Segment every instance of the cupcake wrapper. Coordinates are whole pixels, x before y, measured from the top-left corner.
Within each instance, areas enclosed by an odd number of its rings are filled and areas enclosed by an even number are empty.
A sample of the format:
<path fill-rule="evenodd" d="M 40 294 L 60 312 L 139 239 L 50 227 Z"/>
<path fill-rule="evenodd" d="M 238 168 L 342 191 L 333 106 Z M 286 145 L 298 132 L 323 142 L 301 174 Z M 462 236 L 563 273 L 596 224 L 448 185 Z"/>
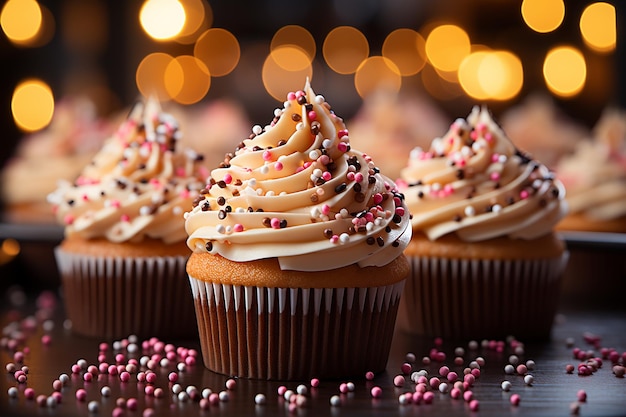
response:
<path fill-rule="evenodd" d="M 398 322 L 399 328 L 408 332 L 431 337 L 441 337 L 453 339 L 487 339 L 502 338 L 512 335 L 522 340 L 548 338 L 558 305 L 562 274 L 568 258 L 567 251 L 561 258 L 536 260 L 475 260 L 409 257 L 412 267 L 412 273 L 408 280 L 401 300 Z"/>
<path fill-rule="evenodd" d="M 201 345 L 205 366 L 212 371 L 226 375 L 257 379 L 278 380 L 304 380 L 313 377 L 334 379 L 365 375 L 366 371 L 380 372 L 386 368 L 401 293 L 405 281 L 387 286 L 368 288 L 330 288 L 326 289 L 276 288 L 216 284 L 189 277 L 194 297 Z"/>
<path fill-rule="evenodd" d="M 72 331 L 87 336 L 113 339 L 126 337 L 132 334 L 142 337 L 177 338 L 186 338 L 197 337 L 197 330 L 194 320 L 194 311 L 185 268 L 187 258 L 182 256 L 130 258 L 88 256 L 66 252 L 58 247 L 55 250 L 55 256 L 61 276 L 66 315 L 72 321 Z"/>

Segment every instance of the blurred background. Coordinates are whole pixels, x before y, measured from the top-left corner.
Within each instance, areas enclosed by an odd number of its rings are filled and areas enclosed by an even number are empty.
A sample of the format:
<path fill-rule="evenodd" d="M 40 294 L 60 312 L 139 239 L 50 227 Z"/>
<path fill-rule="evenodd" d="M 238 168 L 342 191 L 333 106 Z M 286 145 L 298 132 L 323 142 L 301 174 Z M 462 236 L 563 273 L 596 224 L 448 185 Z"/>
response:
<path fill-rule="evenodd" d="M 382 83 L 392 90 L 424 96 L 449 117 L 466 116 L 474 103 L 487 103 L 496 117 L 534 93 L 545 93 L 567 116 L 591 127 L 607 105 L 620 104 L 624 96 L 620 73 L 620 9 L 614 2 L 569 0 L 428 0 L 327 0 L 309 1 L 261 0 L 256 1 L 160 0 L 127 1 L 122 4 L 97 0 L 6 0 L 1 11 L 0 55 L 3 69 L 0 115 L 3 126 L 2 164 L 9 158 L 23 134 L 47 128 L 56 109 L 67 97 L 87 98 L 99 116 L 108 117 L 131 105 L 139 96 L 155 94 L 163 101 L 191 107 L 225 98 L 237 102 L 252 123 L 269 123 L 272 109 L 281 103 L 287 91 L 302 88 L 304 77 L 309 76 L 316 91 L 326 95 L 337 113 L 347 119 L 356 114 L 364 99 Z"/>

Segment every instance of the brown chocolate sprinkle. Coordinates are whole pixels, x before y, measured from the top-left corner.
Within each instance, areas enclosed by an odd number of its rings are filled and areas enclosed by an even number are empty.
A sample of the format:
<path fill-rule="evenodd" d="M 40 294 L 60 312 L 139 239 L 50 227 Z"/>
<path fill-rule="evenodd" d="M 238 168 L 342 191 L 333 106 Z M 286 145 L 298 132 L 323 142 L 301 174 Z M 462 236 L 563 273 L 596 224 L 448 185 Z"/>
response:
<path fill-rule="evenodd" d="M 360 192 L 359 192 L 355 194 L 355 201 L 356 201 L 360 203 L 364 201 L 365 199 L 365 194 Z"/>
<path fill-rule="evenodd" d="M 320 123 L 316 121 L 315 121 L 311 123 L 311 125 L 310 130 L 313 135 L 317 135 L 319 133 L 320 129 Z"/>
<path fill-rule="evenodd" d="M 297 98 L 297 103 L 301 105 L 303 105 L 307 103 L 306 95 L 305 97 L 304 95 Z"/>
<path fill-rule="evenodd" d="M 228 213 L 232 212 L 232 207 L 229 205 L 225 207 L 225 211 Z"/>
<path fill-rule="evenodd" d="M 217 185 L 221 188 L 226 188 L 227 184 L 226 185 L 225 181 L 221 180 L 217 182 Z"/>
<path fill-rule="evenodd" d="M 219 206 L 223 206 L 226 202 L 226 200 L 223 196 L 219 196 L 221 197 L 218 197 L 217 202 Z"/>
<path fill-rule="evenodd" d="M 369 245 L 374 245 L 375 241 L 375 239 L 371 236 L 369 236 L 368 238 L 367 236 L 366 243 Z"/>
<path fill-rule="evenodd" d="M 397 224 L 399 224 L 401 221 L 401 216 L 398 214 L 394 214 L 394 215 L 392 219 L 393 222 Z"/>
<path fill-rule="evenodd" d="M 459 222 L 463 219 L 462 218 L 461 216 L 457 214 L 457 215 L 454 216 L 454 220 L 455 222 Z"/>
<path fill-rule="evenodd" d="M 335 186 L 335 191 L 337 194 L 341 193 L 345 191 L 347 187 L 346 183 L 341 183 L 341 184 L 336 187 Z"/>
<path fill-rule="evenodd" d="M 287 221 L 286 219 L 282 219 L 279 224 L 280 228 L 286 228 L 287 226 Z"/>
<path fill-rule="evenodd" d="M 376 241 L 379 247 L 380 245 L 380 247 L 384 246 L 384 239 L 380 236 L 376 238 Z"/>
<path fill-rule="evenodd" d="M 313 110 L 313 105 L 309 103 L 308 102 L 305 106 L 306 111 L 309 112 Z"/>
<path fill-rule="evenodd" d="M 271 219 L 269 217 L 265 217 L 264 219 L 263 217 L 262 224 L 266 227 L 271 227 Z"/>
<path fill-rule="evenodd" d="M 210 241 L 208 241 L 205 246 L 205 247 L 207 251 L 207 252 L 211 252 L 213 248 L 213 243 Z"/>
<path fill-rule="evenodd" d="M 461 180 L 465 178 L 465 174 L 464 170 L 460 169 L 456 171 L 456 175 L 457 179 Z"/>
<path fill-rule="evenodd" d="M 291 117 L 293 121 L 298 122 L 300 122 L 302 119 L 301 115 L 296 113 L 293 113 Z"/>
<path fill-rule="evenodd" d="M 361 192 L 362 188 L 360 183 L 355 183 L 353 187 L 353 190 L 357 193 Z"/>
<path fill-rule="evenodd" d="M 318 197 L 317 193 L 315 193 L 310 196 L 310 198 L 311 202 L 316 203 L 319 201 L 319 197 Z"/>
<path fill-rule="evenodd" d="M 392 245 L 393 247 L 397 247 L 399 246 L 399 242 L 398 241 L 394 241 L 393 243 L 392 241 Z"/>
<path fill-rule="evenodd" d="M 210 206 L 209 202 L 205 200 L 203 204 L 202 205 L 201 210 L 204 211 L 208 211 L 210 210 Z"/>
<path fill-rule="evenodd" d="M 376 183 L 376 179 L 373 175 L 368 177 L 368 182 L 370 186 Z"/>
<path fill-rule="evenodd" d="M 218 214 L 218 218 L 221 220 L 225 219 L 227 215 L 226 211 L 224 210 L 219 210 Z"/>
<path fill-rule="evenodd" d="M 418 197 L 418 198 L 422 199 L 424 196 L 424 192 L 422 191 L 418 191 L 417 195 Z"/>
<path fill-rule="evenodd" d="M 70 206 L 74 205 L 75 201 L 72 199 L 71 199 L 67 201 L 67 204 Z"/>
<path fill-rule="evenodd" d="M 515 199 L 512 197 L 508 197 L 506 200 L 507 204 L 510 205 L 514 204 L 515 203 Z"/>
<path fill-rule="evenodd" d="M 326 229 L 324 229 L 323 233 L 324 237 L 329 238 L 331 238 L 333 236 L 333 232 L 332 229 L 328 228 Z"/>

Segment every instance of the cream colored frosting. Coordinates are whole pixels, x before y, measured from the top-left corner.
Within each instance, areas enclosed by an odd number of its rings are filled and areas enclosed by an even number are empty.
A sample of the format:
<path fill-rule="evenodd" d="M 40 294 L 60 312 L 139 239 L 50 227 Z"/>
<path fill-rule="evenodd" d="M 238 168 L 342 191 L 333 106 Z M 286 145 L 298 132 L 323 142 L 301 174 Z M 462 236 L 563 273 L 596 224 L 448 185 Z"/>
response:
<path fill-rule="evenodd" d="M 398 187 L 405 195 L 406 202 L 412 215 L 412 224 L 414 231 L 422 231 L 432 240 L 453 232 L 465 241 L 478 241 L 503 236 L 514 238 L 532 239 L 550 233 L 554 226 L 565 214 L 567 209 L 564 199 L 565 191 L 563 186 L 545 166 L 521 153 L 493 120 L 487 109 L 475 106 L 467 119 L 457 119 L 443 137 L 434 139 L 428 151 L 417 148 L 411 152 L 407 166 L 402 172 L 402 180 L 398 182 Z"/>
<path fill-rule="evenodd" d="M 591 220 L 600 221 L 614 220 L 626 216 L 626 112 L 615 109 L 607 109 L 603 114 L 594 131 L 591 139 L 581 141 L 573 154 L 563 158 L 558 165 L 556 172 L 567 188 L 567 201 L 572 214 L 583 214 Z"/>
<path fill-rule="evenodd" d="M 409 214 L 394 183 L 380 173 L 369 156 L 350 148 L 348 131 L 342 119 L 333 113 L 323 97 L 314 93 L 307 81 L 304 91 L 289 93 L 282 109 L 276 109 L 274 119 L 267 127 L 255 126 L 251 138 L 243 141 L 232 154 L 228 155 L 221 167 L 211 171 L 212 180 L 186 217 L 186 228 L 189 235 L 188 246 L 195 252 L 217 254 L 237 262 L 277 257 L 283 270 L 317 271 L 333 269 L 357 263 L 361 266 L 383 266 L 399 256 L 410 240 Z"/>
<path fill-rule="evenodd" d="M 176 120 L 168 114 L 162 112 L 159 103 L 152 99 L 145 102 L 139 102 L 132 110 L 128 118 L 111 137 L 107 139 L 101 150 L 95 155 L 91 163 L 83 168 L 81 174 L 73 183 L 62 181 L 56 191 L 48 195 L 48 201 L 52 204 L 58 221 L 65 225 L 65 236 L 79 235 L 85 238 L 106 238 L 113 242 L 140 242 L 146 237 L 163 240 L 167 244 L 186 240 L 183 215 L 204 186 L 208 171 L 201 166 L 202 157 L 193 150 L 178 150 L 177 143 L 182 137 Z"/>

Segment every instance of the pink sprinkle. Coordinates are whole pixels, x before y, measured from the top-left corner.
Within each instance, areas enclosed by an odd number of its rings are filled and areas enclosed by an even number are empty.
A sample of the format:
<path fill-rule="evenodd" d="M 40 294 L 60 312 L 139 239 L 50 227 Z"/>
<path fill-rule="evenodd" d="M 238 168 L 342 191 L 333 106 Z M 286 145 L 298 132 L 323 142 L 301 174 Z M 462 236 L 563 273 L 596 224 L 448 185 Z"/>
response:
<path fill-rule="evenodd" d="M 456 372 L 452 371 L 447 374 L 447 378 L 449 382 L 453 382 L 457 381 L 458 377 L 458 375 Z"/>
<path fill-rule="evenodd" d="M 471 370 L 471 376 L 472 374 L 475 378 L 479 378 L 481 373 L 480 369 L 476 368 L 475 368 Z"/>
<path fill-rule="evenodd" d="M 73 224 L 74 220 L 75 220 L 74 216 L 70 214 L 66 214 L 64 217 L 63 221 L 65 225 L 69 225 Z"/>
<path fill-rule="evenodd" d="M 284 167 L 282 162 L 276 162 L 274 165 L 274 169 L 277 171 L 281 171 Z"/>
<path fill-rule="evenodd" d="M 120 373 L 119 377 L 121 382 L 128 382 L 130 379 L 130 374 L 126 371 L 124 371 Z"/>
<path fill-rule="evenodd" d="M 444 365 L 445 366 L 440 367 L 439 372 L 440 375 L 444 377 L 445 377 L 449 374 L 450 370 L 449 367 Z"/>
<path fill-rule="evenodd" d="M 244 226 L 241 224 L 238 223 L 233 226 L 233 231 L 236 232 L 242 232 L 244 230 Z"/>
<path fill-rule="evenodd" d="M 527 373 L 527 367 L 525 364 L 521 364 L 517 366 L 516 371 L 518 374 L 523 375 Z"/>
<path fill-rule="evenodd" d="M 145 378 L 146 382 L 151 383 L 151 384 L 156 382 L 157 378 L 157 374 L 153 372 L 148 372 L 145 374 Z M 176 382 L 177 380 L 177 374 L 173 372 L 168 376 L 168 380 L 169 380 L 172 382 Z M 176 380 L 174 381 L 172 381 L 172 374 L 176 375 Z"/>
<path fill-rule="evenodd" d="M 113 199 L 115 200 L 110 200 L 110 206 L 114 208 L 119 208 L 121 205 L 120 201 Z"/>
<path fill-rule="evenodd" d="M 500 173 L 496 172 L 492 172 L 490 175 L 490 179 L 493 181 L 498 181 L 500 178 Z"/>
<path fill-rule="evenodd" d="M 567 364 L 565 368 L 567 373 L 569 373 L 569 374 L 573 373 L 575 369 L 574 365 L 570 364 Z"/>
<path fill-rule="evenodd" d="M 470 401 L 469 406 L 471 411 L 478 411 L 479 409 L 479 405 L 480 405 L 479 401 L 474 399 L 475 400 Z"/>
<path fill-rule="evenodd" d="M 316 112 L 313 110 L 312 110 L 307 113 L 308 120 L 316 120 L 317 116 Z"/>
<path fill-rule="evenodd" d="M 322 175 L 322 178 L 326 181 L 330 181 L 332 178 L 332 174 L 328 171 L 324 171 Z"/>
<path fill-rule="evenodd" d="M 75 364 L 71 366 L 72 373 L 77 374 L 81 372 L 81 369 L 79 365 Z"/>
<path fill-rule="evenodd" d="M 341 138 L 347 135 L 348 135 L 348 131 L 347 129 L 343 129 L 338 131 L 338 137 Z"/>
<path fill-rule="evenodd" d="M 374 204 L 378 205 L 379 204 L 383 201 L 383 195 L 380 193 L 376 193 L 375 195 L 374 193 L 373 200 Z"/>
<path fill-rule="evenodd" d="M 469 386 L 473 385 L 475 382 L 476 377 L 472 374 L 470 373 L 465 375 L 464 376 L 464 382 L 467 382 Z"/>
<path fill-rule="evenodd" d="M 18 351 L 14 353 L 13 357 L 15 362 L 19 363 L 23 362 L 24 358 L 24 353 L 20 351 Z"/>
<path fill-rule="evenodd" d="M 112 413 L 112 417 L 121 417 L 124 415 L 124 411 L 121 407 L 117 407 L 113 409 Z"/>
<path fill-rule="evenodd" d="M 510 398 L 510 403 L 515 406 L 518 406 L 520 402 L 521 398 L 518 394 L 512 394 Z"/>
<path fill-rule="evenodd" d="M 220 400 L 219 398 L 219 394 L 215 393 L 211 393 L 209 396 L 209 402 L 211 405 L 215 405 L 219 404 Z"/>
<path fill-rule="evenodd" d="M 144 391 L 145 395 L 149 396 L 153 396 L 155 392 L 155 387 L 151 385 L 147 385 L 144 389 Z"/>
<path fill-rule="evenodd" d="M 114 376 L 118 374 L 118 370 L 116 366 L 114 365 L 110 365 L 108 369 L 108 372 L 109 374 Z"/>
<path fill-rule="evenodd" d="M 423 393 L 423 400 L 425 404 L 430 404 L 433 402 L 434 398 L 434 394 L 432 391 L 428 391 Z"/>
<path fill-rule="evenodd" d="M 348 181 L 352 181 L 355 180 L 355 176 L 354 172 L 350 171 L 346 174 L 346 178 Z"/>
<path fill-rule="evenodd" d="M 456 388 L 452 388 L 452 391 L 451 389 L 450 394 L 451 398 L 456 399 L 460 398 L 461 394 L 461 390 L 455 387 Z"/>
<path fill-rule="evenodd" d="M 231 174 L 226 173 L 224 176 L 223 181 L 227 184 L 233 183 L 232 182 L 233 179 Z"/>
<path fill-rule="evenodd" d="M 523 190 L 521 191 L 520 192 L 520 198 L 522 199 L 526 199 L 530 196 L 529 195 L 528 191 L 524 190 Z"/>
<path fill-rule="evenodd" d="M 500 155 L 496 153 L 493 153 L 491 157 L 491 162 L 494 163 L 498 162 L 499 158 Z"/>
<path fill-rule="evenodd" d="M 429 381 L 429 385 L 433 388 L 437 388 L 440 385 L 441 381 L 436 377 L 431 377 Z"/>
<path fill-rule="evenodd" d="M 337 149 L 341 152 L 346 152 L 348 148 L 348 145 L 344 142 L 339 142 L 337 145 Z"/>
<path fill-rule="evenodd" d="M 153 394 L 155 398 L 163 398 L 164 394 L 164 390 L 163 389 L 159 387 L 154 389 Z"/>
<path fill-rule="evenodd" d="M 493 138 L 492 134 L 489 132 L 488 132 L 484 134 L 484 139 L 488 142 L 492 142 Z"/>
<path fill-rule="evenodd" d="M 277 390 L 277 392 L 279 396 L 283 396 L 287 390 L 287 387 L 285 386 L 279 386 Z"/>
<path fill-rule="evenodd" d="M 403 387 L 406 381 L 403 375 L 396 375 L 394 378 L 393 382 L 396 387 Z"/>
<path fill-rule="evenodd" d="M 296 100 L 296 94 L 293 92 L 289 92 L 287 95 L 287 99 L 291 101 L 294 100 Z"/>
<path fill-rule="evenodd" d="M 83 380 L 86 382 L 91 382 L 93 378 L 93 374 L 86 372 L 83 376 Z"/>
<path fill-rule="evenodd" d="M 328 204 L 324 204 L 321 208 L 321 210 L 322 214 L 327 215 L 329 215 L 330 211 L 330 206 Z"/>
<path fill-rule="evenodd" d="M 382 390 L 379 386 L 375 386 L 371 388 L 370 392 L 372 397 L 375 398 L 380 398 L 382 394 Z"/>
<path fill-rule="evenodd" d="M 403 363 L 401 366 L 401 372 L 406 375 L 407 375 L 411 372 L 412 368 L 411 364 L 409 363 Z"/>
<path fill-rule="evenodd" d="M 77 400 L 79 401 L 83 401 L 86 399 L 87 393 L 85 389 L 84 389 L 81 388 L 77 390 L 75 394 Z"/>
<path fill-rule="evenodd" d="M 236 380 L 231 378 L 226 381 L 225 385 L 228 390 L 234 390 L 236 386 Z"/>
<path fill-rule="evenodd" d="M 354 179 L 357 183 L 361 183 L 362 182 L 364 178 L 362 174 L 360 172 L 356 172 L 355 175 Z"/>
<path fill-rule="evenodd" d="M 62 389 L 63 385 L 63 384 L 60 380 L 56 379 L 58 380 L 54 380 L 52 386 L 55 391 L 59 391 Z"/>
<path fill-rule="evenodd" d="M 420 404 L 423 399 L 423 393 L 421 392 L 414 392 L 412 396 L 412 402 L 416 404 Z"/>
<path fill-rule="evenodd" d="M 370 381 L 374 379 L 375 375 L 372 371 L 367 371 L 365 375 L 366 380 Z"/>
<path fill-rule="evenodd" d="M 276 229 L 280 229 L 280 219 L 276 218 L 272 218 L 270 221 L 270 224 L 272 228 Z"/>
<path fill-rule="evenodd" d="M 138 405 L 137 399 L 133 398 L 129 398 L 126 402 L 126 406 L 129 410 L 133 411 L 137 409 L 137 405 Z"/>
<path fill-rule="evenodd" d="M 35 393 L 34 389 L 29 387 L 24 390 L 24 395 L 26 399 L 31 400 L 35 397 Z"/>
<path fill-rule="evenodd" d="M 310 382 L 311 387 L 315 388 L 319 387 L 320 382 L 318 378 L 312 378 Z"/>
<path fill-rule="evenodd" d="M 586 392 L 582 389 L 577 392 L 577 397 L 578 401 L 582 402 L 586 402 L 587 396 Z"/>
<path fill-rule="evenodd" d="M 473 396 L 473 392 L 470 390 L 463 392 L 463 397 L 466 402 L 470 402 L 474 397 Z"/>
<path fill-rule="evenodd" d="M 341 383 L 339 387 L 339 391 L 344 394 L 349 392 L 348 385 L 345 383 Z"/>
<path fill-rule="evenodd" d="M 143 410 L 142 417 L 154 417 L 155 415 L 155 410 L 151 408 L 147 408 Z"/>
<path fill-rule="evenodd" d="M 123 222 L 129 222 L 130 220 L 130 216 L 126 214 L 122 214 L 124 215 L 121 215 L 120 220 Z"/>

